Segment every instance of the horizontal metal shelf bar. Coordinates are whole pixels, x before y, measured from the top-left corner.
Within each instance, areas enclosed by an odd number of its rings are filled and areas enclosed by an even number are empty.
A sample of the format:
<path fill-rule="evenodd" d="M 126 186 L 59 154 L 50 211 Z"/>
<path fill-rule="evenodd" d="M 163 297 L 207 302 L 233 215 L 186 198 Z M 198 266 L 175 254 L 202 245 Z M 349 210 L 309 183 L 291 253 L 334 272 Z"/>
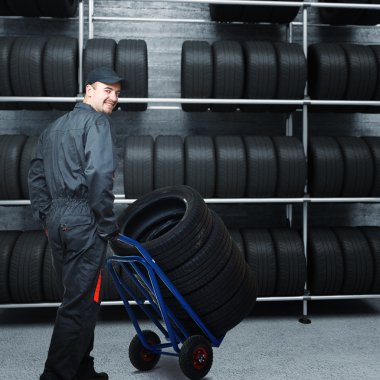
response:
<path fill-rule="evenodd" d="M 312 300 L 310 301 L 317 300 L 341 300 L 362 299 L 380 299 L 380 294 L 365 294 L 361 295 L 339 295 L 319 296 L 306 296 L 307 300 Z"/>
<path fill-rule="evenodd" d="M 380 106 L 380 101 L 369 101 L 362 100 L 358 101 L 348 100 L 332 100 L 288 99 L 234 99 L 196 98 L 119 98 L 118 103 L 143 103 L 186 104 L 191 104 L 195 103 L 202 104 L 257 104 L 280 105 L 342 105 L 347 106 L 351 105 L 364 106 Z M 44 97 L 22 96 L 0 96 L 0 102 L 78 102 L 83 100 L 83 96 L 73 97 Z"/>
<path fill-rule="evenodd" d="M 380 198 L 370 197 L 352 197 L 350 198 L 346 197 L 338 198 L 316 198 L 302 197 L 300 198 L 205 198 L 204 201 L 209 204 L 246 204 L 250 203 L 254 204 L 271 203 L 283 203 L 287 204 L 294 203 L 380 203 Z M 17 206 L 30 205 L 30 200 L 0 200 L 0 206 Z M 124 194 L 116 194 L 114 204 L 133 204 L 137 199 L 125 198 Z"/>
<path fill-rule="evenodd" d="M 313 1 L 306 1 L 302 2 L 296 1 L 288 1 L 254 0 L 166 0 L 163 2 L 170 3 L 187 3 L 210 4 L 241 5 L 264 6 L 299 7 L 313 7 L 336 8 L 355 8 L 380 9 L 380 4 L 347 3 L 321 3 Z M 145 2 L 160 2 L 156 0 L 139 0 Z"/>
<path fill-rule="evenodd" d="M 330 300 L 346 300 L 369 299 L 380 299 L 380 294 L 364 294 L 362 295 L 340 295 L 318 296 L 295 296 L 273 297 L 258 297 L 256 302 L 268 302 L 299 301 Z M 31 303 L 9 304 L 0 304 L 0 309 L 9 309 L 32 308 L 36 308 L 59 307 L 61 303 L 55 302 L 47 303 Z M 118 301 L 103 301 L 100 306 L 122 306 L 124 302 L 120 300 Z M 128 301 L 132 305 L 137 305 L 136 301 Z M 145 300 L 144 304 L 149 304 L 149 302 Z"/>

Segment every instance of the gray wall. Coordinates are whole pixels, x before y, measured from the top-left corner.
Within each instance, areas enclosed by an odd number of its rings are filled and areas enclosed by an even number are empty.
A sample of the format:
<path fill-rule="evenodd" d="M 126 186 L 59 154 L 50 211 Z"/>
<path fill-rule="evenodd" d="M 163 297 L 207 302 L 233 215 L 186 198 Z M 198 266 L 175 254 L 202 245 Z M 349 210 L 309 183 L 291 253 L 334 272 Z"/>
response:
<path fill-rule="evenodd" d="M 278 25 L 222 24 L 210 22 L 208 4 L 174 3 L 134 1 L 95 0 L 95 15 L 159 18 L 207 20 L 206 22 L 192 23 L 175 22 L 171 23 L 134 21 L 95 21 L 95 37 L 119 39 L 142 39 L 147 42 L 149 69 L 149 97 L 180 97 L 180 67 L 182 42 L 186 40 L 206 40 L 210 42 L 223 39 L 242 41 L 247 40 L 286 40 L 286 27 Z M 185 113 L 180 110 L 149 110 L 144 112 L 115 112 L 112 117 L 116 128 L 120 158 L 115 190 L 117 194 L 123 193 L 122 162 L 122 149 L 125 136 L 131 134 L 150 134 L 154 136 L 172 134 L 186 136 L 191 134 L 214 135 L 229 134 L 252 135 L 276 135 L 285 134 L 285 116 L 277 114 L 251 114 L 240 112 L 226 113 Z M 309 114 L 309 135 L 379 135 L 380 115 L 358 114 Z M 378 205 L 356 204 L 322 205 L 311 205 L 309 212 L 311 225 L 356 225 L 361 224 L 380 225 Z M 0 36 L 45 35 L 78 37 L 78 20 L 45 19 L 0 18 Z M 230 227 L 261 225 L 271 226 L 285 224 L 285 205 L 211 206 L 219 211 Z M 0 134 L 15 134 L 38 135 L 52 121 L 61 115 L 60 111 L 23 111 L 0 111 Z M 321 41 L 350 42 L 369 44 L 379 44 L 380 29 L 373 27 L 333 27 L 308 25 L 308 43 Z M 0 207 L 0 230 L 40 228 L 38 224 L 32 220 L 29 207 Z M 294 117 L 294 133 L 301 138 L 302 124 L 302 115 L 297 111 Z M 294 25 L 293 30 L 293 42 L 302 43 L 302 26 Z M 301 223 L 301 205 L 294 205 L 294 222 L 298 227 Z M 312 8 L 309 12 L 309 23 L 319 24 L 318 10 Z M 87 11 L 89 6 L 85 0 L 85 41 L 88 35 Z M 125 206 L 117 205 L 116 210 L 118 214 Z M 298 13 L 297 21 L 302 21 L 302 12 Z"/>

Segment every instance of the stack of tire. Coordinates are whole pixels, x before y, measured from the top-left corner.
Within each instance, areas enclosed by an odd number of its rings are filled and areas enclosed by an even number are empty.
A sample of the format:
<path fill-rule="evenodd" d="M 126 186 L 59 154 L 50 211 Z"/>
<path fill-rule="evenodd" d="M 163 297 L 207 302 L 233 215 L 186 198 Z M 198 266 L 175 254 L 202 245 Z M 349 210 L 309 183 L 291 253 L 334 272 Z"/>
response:
<path fill-rule="evenodd" d="M 309 165 L 308 176 L 309 192 L 314 197 L 380 197 L 380 137 L 365 137 L 343 136 L 339 137 L 321 136 L 319 137 L 313 137 L 309 139 Z"/>
<path fill-rule="evenodd" d="M 255 274 L 257 281 L 257 297 L 288 296 L 300 296 L 304 294 L 304 290 L 306 278 L 306 261 L 304 251 L 304 247 L 300 233 L 294 229 L 286 228 L 245 228 L 240 230 L 236 229 L 230 231 L 232 238 L 238 246 L 248 264 Z"/>
<path fill-rule="evenodd" d="M 364 226 L 366 227 L 321 227 L 310 228 L 308 236 L 308 287 L 313 295 L 350 294 L 367 294 L 371 293 L 380 294 L 380 227 Z"/>
<path fill-rule="evenodd" d="M 57 97 L 76 97 L 78 93 L 78 40 L 70 37 L 0 37 L 0 78 L 2 85 L 0 89 L 0 96 Z M 93 68 L 101 66 L 111 67 L 121 76 L 127 78 L 124 86 L 127 90 L 127 96 L 123 91 L 122 96 L 131 97 L 147 97 L 148 93 L 147 49 L 145 41 L 139 40 L 120 40 L 118 44 L 113 40 L 109 39 L 93 39 L 88 41 L 83 54 L 83 68 L 84 80 Z M 54 102 L 50 103 L 32 102 L 15 103 L 11 102 L 0 102 L 0 109 L 14 109 L 47 110 L 52 108 L 62 110 L 71 110 L 75 104 L 64 102 Z M 131 111 L 142 111 L 147 109 L 147 104 L 122 104 L 121 109 Z"/>
<path fill-rule="evenodd" d="M 302 143 L 295 137 L 276 136 L 272 137 L 264 136 L 187 136 L 184 141 L 180 136 L 157 136 L 155 140 L 150 136 L 128 136 L 125 141 L 124 160 L 124 191 L 127 198 L 133 199 L 160 187 L 185 184 L 198 190 L 204 198 L 252 197 L 298 197 L 303 196 L 306 179 L 306 161 Z"/>
<path fill-rule="evenodd" d="M 308 86 L 311 99 L 334 100 L 339 100 L 380 101 L 380 45 L 373 45 L 369 46 L 356 44 L 320 43 L 309 45 L 308 52 Z M 375 106 L 312 106 L 310 111 L 337 112 L 379 112 L 379 107 Z"/>
<path fill-rule="evenodd" d="M 148 98 L 148 69 L 147 46 L 145 41 L 141 40 L 132 40 L 122 39 L 117 43 L 112 39 L 105 39 L 100 38 L 88 40 L 84 51 L 83 60 L 83 76 L 85 81 L 87 76 L 91 70 L 97 67 L 108 67 L 112 69 L 125 79 L 120 97 L 139 98 Z M 121 103 L 120 108 L 125 111 L 144 111 L 148 108 L 146 103 Z"/>
<path fill-rule="evenodd" d="M 369 9 L 365 9 L 333 8 L 322 8 L 322 6 L 319 10 L 321 21 L 324 23 L 334 25 L 376 25 L 380 23 L 380 10 Z M 325 2 L 344 3 L 367 4 L 380 4 L 379 0 L 339 0 L 335 1 L 327 0 L 320 0 L 320 2 Z"/>
<path fill-rule="evenodd" d="M 181 98 L 250 99 L 287 99 L 294 100 L 303 99 L 307 73 L 307 63 L 301 45 L 292 43 L 261 41 L 249 41 L 242 43 L 235 41 L 216 41 L 211 45 L 205 41 L 184 41 L 182 48 L 181 77 Z M 273 106 L 261 105 L 215 104 L 190 104 L 182 103 L 183 111 L 198 112 L 209 110 L 221 112 L 234 111 L 239 108 L 244 111 L 261 112 L 267 111 L 280 112 L 291 112 L 297 109 L 297 105 L 279 105 Z"/>
<path fill-rule="evenodd" d="M 53 267 L 51 249 L 47 239 L 43 231 L 0 231 L 0 304 L 11 303 L 25 303 L 58 302 L 62 300 L 63 292 L 62 284 Z M 103 278 L 103 300 L 112 300 L 119 299 L 118 294 L 107 270 L 105 270 Z M 112 255 L 112 251 L 109 249 L 106 256 Z"/>
<path fill-rule="evenodd" d="M 0 91 L 0 96 L 23 96 L 40 97 L 44 96 L 65 97 L 77 97 L 78 75 L 78 39 L 67 37 L 0 37 L 0 79 L 2 84 Z M 53 108 L 62 109 L 72 109 L 72 104 L 63 103 L 57 104 L 30 102 L 16 103 L 1 102 L 0 109 L 14 109 L 45 110 Z"/>
<path fill-rule="evenodd" d="M 238 21 L 252 23 L 264 22 L 271 23 L 288 23 L 294 20 L 299 11 L 300 7 L 286 6 L 281 6 L 277 7 L 271 6 L 237 5 L 230 4 L 226 5 L 216 4 L 210 4 L 210 17 L 212 21 L 229 22 Z M 291 0 L 284 0 L 289 1 Z"/>
<path fill-rule="evenodd" d="M 78 5 L 78 0 L 0 0 L 0 15 L 5 16 L 10 16 L 8 15 L 16 16 L 37 17 L 41 16 L 56 17 L 70 17 L 75 16 Z"/>
<path fill-rule="evenodd" d="M 141 197 L 124 211 L 117 219 L 122 233 L 140 242 L 172 282 L 179 292 L 208 327 L 217 336 L 221 336 L 236 325 L 251 311 L 256 299 L 256 279 L 230 235 L 221 219 L 207 207 L 199 193 L 190 187 L 181 185 L 158 189 Z M 167 304 L 184 325 L 192 332 L 199 330 L 167 289 L 161 289 Z M 113 248 L 116 253 L 124 255 L 136 255 L 136 250 L 128 246 L 120 247 L 114 244 Z"/>

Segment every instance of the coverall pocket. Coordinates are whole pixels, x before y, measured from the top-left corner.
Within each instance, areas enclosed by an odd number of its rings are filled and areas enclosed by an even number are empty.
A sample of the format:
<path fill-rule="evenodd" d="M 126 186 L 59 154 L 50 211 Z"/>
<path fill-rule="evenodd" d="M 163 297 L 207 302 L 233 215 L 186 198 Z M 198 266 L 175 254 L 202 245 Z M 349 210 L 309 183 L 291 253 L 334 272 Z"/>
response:
<path fill-rule="evenodd" d="M 61 226 L 62 230 L 69 230 L 74 227 L 78 226 L 82 226 L 91 224 L 92 220 L 91 216 L 85 215 L 66 215 L 62 217 L 61 222 Z"/>

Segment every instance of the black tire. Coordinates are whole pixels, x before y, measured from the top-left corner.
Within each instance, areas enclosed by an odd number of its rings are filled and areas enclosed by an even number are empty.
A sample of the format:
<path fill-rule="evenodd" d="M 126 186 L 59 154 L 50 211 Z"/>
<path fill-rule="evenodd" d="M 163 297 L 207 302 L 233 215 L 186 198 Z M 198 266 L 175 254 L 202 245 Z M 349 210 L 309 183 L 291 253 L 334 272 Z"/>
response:
<path fill-rule="evenodd" d="M 251 311 L 256 301 L 257 291 L 256 279 L 254 274 L 248 265 L 246 265 L 245 270 L 244 279 L 238 291 L 233 295 L 231 299 L 227 300 L 223 306 L 213 312 L 202 317 L 202 319 L 205 324 L 213 333 L 216 337 L 220 337 L 241 322 Z"/>
<path fill-rule="evenodd" d="M 277 169 L 276 150 L 270 137 L 266 136 L 244 136 L 244 140 L 247 157 L 247 177 L 246 196 L 250 198 L 259 197 L 272 197 L 275 195 L 277 180 Z"/>
<path fill-rule="evenodd" d="M 247 263 L 255 274 L 257 282 L 257 297 L 267 297 L 274 296 L 275 292 L 277 272 L 276 265 L 276 256 L 274 244 L 268 229 L 243 229 L 242 234 L 246 251 Z"/>
<path fill-rule="evenodd" d="M 293 21 L 296 18 L 300 8 L 298 7 L 287 7 L 282 6 L 278 7 L 273 7 L 273 10 L 271 14 L 269 22 L 278 23 L 289 23 Z M 287 1 L 292 1 L 290 0 L 284 0 Z"/>
<path fill-rule="evenodd" d="M 184 149 L 185 171 L 185 184 L 194 188 L 205 198 L 213 198 L 215 191 L 216 167 L 215 151 L 212 138 L 209 136 L 188 136 L 185 138 Z"/>
<path fill-rule="evenodd" d="M 238 229 L 231 229 L 230 228 L 229 233 L 233 241 L 236 245 L 239 251 L 245 260 L 247 260 L 246 257 L 246 249 L 244 243 L 243 237 L 241 231 Z"/>
<path fill-rule="evenodd" d="M 277 81 L 277 63 L 276 54 L 272 42 L 256 41 L 243 42 L 243 47 L 245 59 L 245 82 L 244 97 L 250 99 L 275 99 Z M 268 110 L 268 106 L 264 105 L 242 105 L 241 107 L 242 111 L 259 112 L 263 112 Z"/>
<path fill-rule="evenodd" d="M 11 11 L 13 15 L 19 16 L 34 17 L 41 16 L 41 12 L 38 6 L 37 1 L 38 0 L 6 0 L 7 5 L 8 7 Z"/>
<path fill-rule="evenodd" d="M 344 276 L 344 272 L 343 255 L 337 238 L 331 228 L 310 228 L 308 235 L 308 287 L 310 290 L 312 295 L 331 295 L 340 294 L 342 288 Z"/>
<path fill-rule="evenodd" d="M 309 140 L 308 171 L 308 192 L 314 197 L 339 197 L 342 191 L 344 175 L 344 165 L 342 153 L 336 140 L 332 137 L 311 137 Z"/>
<path fill-rule="evenodd" d="M 163 136 L 161 135 L 156 137 L 154 148 L 154 188 L 156 189 L 167 186 L 184 185 L 184 147 L 182 138 L 179 136 Z"/>
<path fill-rule="evenodd" d="M 19 166 L 20 174 L 21 194 L 23 199 L 29 199 L 28 177 L 28 173 L 30 168 L 31 160 L 35 157 L 37 148 L 38 140 L 38 136 L 29 136 L 23 146 L 22 152 L 20 158 L 20 162 Z"/>
<path fill-rule="evenodd" d="M 207 284 L 188 294 L 183 296 L 197 314 L 201 317 L 218 309 L 226 303 L 237 291 L 240 287 L 243 281 L 246 268 L 246 264 L 244 258 L 239 253 L 235 244 L 231 244 L 232 249 L 227 262 L 217 274 L 207 282 Z"/>
<path fill-rule="evenodd" d="M 156 190 L 141 197 L 124 211 L 117 220 L 122 233 L 140 242 L 166 273 L 172 270 L 189 260 L 207 240 L 211 229 L 211 224 L 209 223 L 210 213 L 200 194 L 188 186 L 174 186 Z M 111 243 L 112 247 L 116 253 L 124 255 L 136 254 L 135 250 L 129 247 L 120 250 Z"/>
<path fill-rule="evenodd" d="M 192 380 L 196 380 L 204 378 L 210 370 L 212 365 L 213 359 L 213 352 L 212 347 L 208 340 L 204 336 L 198 335 L 193 335 L 186 339 L 180 350 L 179 361 L 180 367 L 185 376 Z"/>
<path fill-rule="evenodd" d="M 211 225 L 209 236 L 202 246 L 199 247 L 197 252 L 182 265 L 167 273 L 168 277 L 181 294 L 185 295 L 204 287 L 209 282 L 220 273 L 227 264 L 233 252 L 232 242 L 228 232 L 222 221 L 218 215 L 211 211 L 212 218 L 210 220 Z"/>
<path fill-rule="evenodd" d="M 308 91 L 311 99 L 337 100 L 344 99 L 346 89 L 348 80 L 348 68 L 345 53 L 343 49 L 339 44 L 333 43 L 319 43 L 308 46 Z M 328 110 L 327 106 L 322 109 Z"/>
<path fill-rule="evenodd" d="M 364 234 L 358 228 L 350 227 L 339 227 L 334 229 L 334 231 L 337 236 L 343 255 L 344 271 L 344 279 L 342 287 L 342 294 L 366 294 L 370 292 L 373 279 L 373 259 L 370 247 Z"/>
<path fill-rule="evenodd" d="M 295 137 L 276 136 L 272 138 L 276 150 L 277 164 L 277 186 L 276 196 L 281 197 L 303 197 L 306 180 L 306 159 L 302 143 Z"/>
<path fill-rule="evenodd" d="M 73 17 L 76 13 L 78 6 L 78 0 L 37 0 L 38 6 L 41 11 L 42 16 L 55 17 Z"/>
<path fill-rule="evenodd" d="M 129 358 L 133 366 L 137 369 L 141 371 L 148 371 L 154 368 L 160 359 L 160 355 L 153 352 L 145 348 L 139 338 L 136 334 L 129 346 Z M 144 337 L 151 346 L 157 345 L 161 343 L 160 339 L 157 334 L 152 331 L 148 330 L 143 330 L 142 332 Z"/>
<path fill-rule="evenodd" d="M 43 77 L 43 59 L 44 51 L 47 40 L 45 37 L 20 37 L 15 39 L 11 50 L 10 61 L 10 75 L 13 92 L 15 96 L 35 96 L 37 97 L 46 96 Z M 19 107 L 30 110 L 45 110 L 50 109 L 50 105 L 46 103 L 21 102 Z"/>
<path fill-rule="evenodd" d="M 0 15 L 3 16 L 7 16 L 12 15 L 12 11 L 9 8 L 6 0 L 0 0 Z"/>
<path fill-rule="evenodd" d="M 371 100 L 373 97 L 376 89 L 377 75 L 377 66 L 376 57 L 370 47 L 362 45 L 346 44 L 341 44 L 346 56 L 348 71 L 348 79 L 344 99 L 349 100 Z"/>
<path fill-rule="evenodd" d="M 374 167 L 373 174 L 373 181 L 371 189 L 369 195 L 375 197 L 380 197 L 380 137 L 371 136 L 369 137 L 362 137 L 362 138 L 368 146 L 370 150 L 372 157 Z"/>
<path fill-rule="evenodd" d="M 12 300 L 17 303 L 26 303 L 41 302 L 43 299 L 42 274 L 43 268 L 43 259 L 47 243 L 47 239 L 42 231 L 24 231 L 18 238 L 14 246 L 9 267 L 9 283 Z"/>
<path fill-rule="evenodd" d="M 306 59 L 301 45 L 293 43 L 275 42 L 273 44 L 276 52 L 277 64 L 277 76 L 276 99 L 303 99 L 307 75 L 307 68 Z M 294 105 L 283 105 L 281 106 L 272 106 L 273 110 L 279 112 L 292 112 L 298 107 Z"/>
<path fill-rule="evenodd" d="M 361 232 L 363 233 L 366 238 L 372 253 L 373 263 L 373 281 L 370 288 L 371 292 L 375 294 L 380 294 L 380 227 L 365 226 L 360 228 Z"/>
<path fill-rule="evenodd" d="M 240 136 L 216 136 L 214 139 L 216 162 L 216 196 L 221 198 L 238 197 L 243 197 L 245 192 L 247 172 L 247 167 L 246 154 L 243 141 Z"/>
<path fill-rule="evenodd" d="M 12 252 L 15 244 L 20 234 L 20 231 L 1 231 L 0 234 L 0 303 L 7 303 L 11 302 L 11 295 L 9 285 L 9 268 L 11 257 Z"/>
<path fill-rule="evenodd" d="M 252 23 L 261 22 L 269 22 L 270 19 L 271 21 L 271 16 L 274 7 L 270 6 L 256 6 L 248 5 L 246 6 L 242 6 L 241 19 L 241 21 Z"/>
<path fill-rule="evenodd" d="M 240 5 L 225 5 L 215 4 L 211 4 L 209 5 L 210 13 L 210 17 L 212 21 L 228 22 L 236 21 L 240 21 L 241 19 L 242 6 Z"/>
<path fill-rule="evenodd" d="M 116 49 L 115 66 L 115 70 L 124 80 L 125 92 L 122 88 L 121 97 L 140 98 L 148 98 L 148 59 L 147 46 L 145 40 L 128 40 L 124 39 L 119 41 Z M 147 108 L 147 103 L 121 103 L 120 108 L 125 111 L 145 111 Z"/>
<path fill-rule="evenodd" d="M 11 70 L 10 63 L 10 59 L 11 51 L 13 44 L 15 40 L 15 37 L 0 37 L 0 84 L 1 82 L 0 91 L 0 96 L 12 96 L 14 95 L 11 83 L 10 70 Z M 0 110 L 10 110 L 17 109 L 18 107 L 17 103 L 7 102 L 0 102 Z"/>
<path fill-rule="evenodd" d="M 360 16 L 359 21 L 360 25 L 376 25 L 380 23 L 380 10 L 368 9 L 366 9 Z M 371 4 L 379 4 L 379 0 L 369 0 L 368 3 Z"/>
<path fill-rule="evenodd" d="M 372 100 L 376 100 L 379 101 L 380 99 L 380 45 L 370 45 L 369 47 L 371 48 L 375 56 L 377 68 L 377 79 L 374 94 Z M 379 113 L 380 111 L 380 107 L 378 106 L 369 106 L 366 108 L 366 112 L 371 113 Z"/>
<path fill-rule="evenodd" d="M 45 90 L 47 96 L 56 97 L 76 97 L 78 93 L 78 41 L 76 38 L 62 37 L 53 37 L 48 39 L 45 47 L 43 61 L 43 74 Z M 52 107 L 59 110 L 70 110 L 74 107 L 75 103 L 62 102 L 64 103 L 51 103 Z"/>
<path fill-rule="evenodd" d="M 325 8 L 321 7 L 319 10 L 321 21 L 328 24 L 335 25 L 359 25 L 362 15 L 365 10 L 363 9 Z M 337 0 L 336 3 L 357 3 L 357 0 Z M 329 0 L 321 0 L 321 2 L 329 2 Z M 368 3 L 368 0 L 364 0 L 363 3 Z"/>
<path fill-rule="evenodd" d="M 298 232 L 294 230 L 283 228 L 275 228 L 269 230 L 274 243 L 276 254 L 276 264 L 277 270 L 276 289 L 275 294 L 278 296 L 299 296 L 304 294 L 304 287 L 306 279 L 306 261 L 304 253 L 303 244 L 302 240 Z"/>
<path fill-rule="evenodd" d="M 43 264 L 43 271 L 42 282 L 44 301 L 51 302 L 61 302 L 63 297 L 64 287 L 63 289 L 62 279 L 57 273 L 54 268 L 53 264 L 52 253 L 51 248 L 48 242 L 44 255 Z"/>
<path fill-rule="evenodd" d="M 20 178 L 20 160 L 22 149 L 28 137 L 21 135 L 2 135 L 0 138 L 0 199 L 18 199 L 22 198 Z"/>
<path fill-rule="evenodd" d="M 211 46 L 207 41 L 185 41 L 182 46 L 181 67 L 181 98 L 212 98 L 213 78 L 213 58 Z M 181 108 L 185 111 L 190 112 L 202 112 L 207 111 L 210 106 L 209 104 L 189 104 L 183 103 Z"/>
<path fill-rule="evenodd" d="M 242 48 L 240 43 L 235 41 L 217 41 L 212 44 L 213 56 L 213 97 L 217 99 L 221 99 L 225 98 L 230 99 L 241 99 L 243 94 L 244 86 L 244 57 Z M 213 104 L 211 107 L 212 111 L 221 112 L 229 112 L 234 111 L 238 108 L 236 104 L 227 105 L 229 104 Z"/>
<path fill-rule="evenodd" d="M 154 142 L 152 136 L 127 136 L 125 140 L 124 159 L 124 192 L 126 198 L 136 198 L 153 190 L 154 180 Z"/>
<path fill-rule="evenodd" d="M 106 67 L 110 68 L 114 70 L 115 67 L 116 41 L 112 39 L 94 38 L 96 39 L 89 39 L 84 50 L 83 55 L 83 78 L 85 83 L 89 73 L 94 69 L 98 67 Z"/>
<path fill-rule="evenodd" d="M 350 136 L 346 136 L 344 137 L 335 137 L 338 143 L 342 152 L 344 163 L 344 178 L 341 196 L 346 197 L 365 197 L 370 195 L 373 181 L 373 170 L 374 166 L 370 150 L 366 143 L 361 138 Z"/>

